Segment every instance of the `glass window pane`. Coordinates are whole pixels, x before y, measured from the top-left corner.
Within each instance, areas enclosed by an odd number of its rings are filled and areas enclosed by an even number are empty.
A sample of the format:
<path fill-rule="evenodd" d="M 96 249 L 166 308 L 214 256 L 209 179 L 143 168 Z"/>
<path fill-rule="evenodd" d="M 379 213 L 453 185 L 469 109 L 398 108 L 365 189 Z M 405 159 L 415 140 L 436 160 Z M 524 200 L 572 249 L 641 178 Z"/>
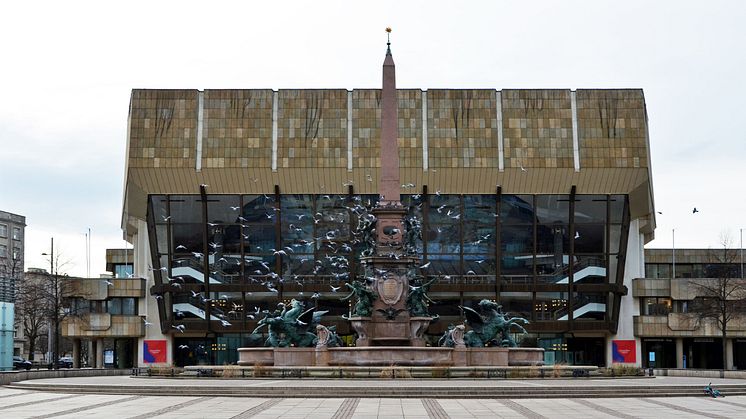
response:
<path fill-rule="evenodd" d="M 522 317 L 530 320 L 533 303 L 533 297 L 531 292 L 503 292 L 500 296 L 500 302 L 503 312 L 512 317 Z"/>
<path fill-rule="evenodd" d="M 566 321 L 568 320 L 567 299 L 567 292 L 536 292 L 536 304 L 535 306 L 536 320 L 545 320 Z"/>
<path fill-rule="evenodd" d="M 610 222 L 615 223 L 622 223 L 625 210 L 626 195 L 611 195 L 609 204 L 610 206 Z"/>
<path fill-rule="evenodd" d="M 461 217 L 461 210 L 460 195 L 432 195 L 428 197 L 430 201 L 428 215 L 430 223 L 442 223 L 447 224 L 456 223 Z"/>
<path fill-rule="evenodd" d="M 540 224 L 553 224 L 557 222 L 567 224 L 569 223 L 569 195 L 536 195 L 536 214 Z"/>
<path fill-rule="evenodd" d="M 208 221 L 212 223 L 221 224 L 226 224 L 237 223 L 240 221 L 238 217 L 241 215 L 241 209 L 238 195 L 216 195 L 212 194 L 207 196 L 207 203 Z"/>
<path fill-rule="evenodd" d="M 276 246 L 276 227 L 273 225 L 252 225 L 243 229 L 244 248 L 246 253 L 263 254 L 270 254 L 273 252 L 269 249 L 274 249 Z"/>
<path fill-rule="evenodd" d="M 150 195 L 150 201 L 151 211 L 153 215 L 153 218 L 156 223 L 164 223 L 168 222 L 167 199 L 169 198 L 165 195 Z"/>
<path fill-rule="evenodd" d="M 135 315 L 137 314 L 136 303 L 136 299 L 134 298 L 123 298 L 122 301 L 122 314 L 125 315 Z"/>
<path fill-rule="evenodd" d="M 274 195 L 243 195 L 243 206 L 241 210 L 241 217 L 239 220 L 242 224 L 255 223 L 273 223 L 275 218 Z"/>
<path fill-rule="evenodd" d="M 575 244 L 575 253 L 600 253 L 605 251 L 605 239 L 606 233 L 604 224 L 590 224 L 582 225 L 575 225 L 576 231 L 574 236 Z"/>
<path fill-rule="evenodd" d="M 170 201 L 171 216 L 169 221 L 172 223 L 202 223 L 202 208 L 201 197 L 198 195 L 172 195 L 169 197 Z"/>
<path fill-rule="evenodd" d="M 504 225 L 501 230 L 501 247 L 503 252 L 510 253 L 533 253 L 533 226 L 517 226 Z"/>
<path fill-rule="evenodd" d="M 495 195 L 464 195 L 464 216 L 466 221 L 483 224 L 494 224 L 497 218 L 496 209 L 496 199 Z"/>
<path fill-rule="evenodd" d="M 609 252 L 613 254 L 619 253 L 620 245 L 621 247 L 622 233 L 622 225 L 610 225 L 610 242 L 609 240 L 610 247 Z"/>
<path fill-rule="evenodd" d="M 431 224 L 426 233 L 427 235 L 427 245 L 428 253 L 454 253 L 458 254 L 460 251 L 460 225 L 447 225 Z"/>
<path fill-rule="evenodd" d="M 576 195 L 575 208 L 575 224 L 590 223 L 606 223 L 606 217 L 607 199 L 606 195 Z"/>
<path fill-rule="evenodd" d="M 201 224 L 172 224 L 172 230 L 174 246 L 174 253 L 190 253 L 194 252 L 198 253 L 202 253 L 204 244 L 202 226 Z M 159 234 L 158 239 L 160 244 L 161 238 Z"/>
<path fill-rule="evenodd" d="M 494 253 L 496 241 L 495 240 L 495 231 L 494 224 L 481 225 L 477 224 L 468 223 L 464 225 L 464 253 Z"/>
<path fill-rule="evenodd" d="M 561 261 L 562 255 L 567 255 L 570 250 L 570 240 L 569 225 L 558 223 L 551 225 L 537 225 L 537 252 L 541 255 L 551 255 Z"/>
<path fill-rule="evenodd" d="M 107 313 L 114 315 L 121 315 L 122 313 L 122 299 L 120 298 L 113 298 L 108 301 Z"/>
<path fill-rule="evenodd" d="M 500 218 L 500 222 L 507 224 L 533 224 L 534 220 L 533 199 L 533 195 L 501 195 Z"/>

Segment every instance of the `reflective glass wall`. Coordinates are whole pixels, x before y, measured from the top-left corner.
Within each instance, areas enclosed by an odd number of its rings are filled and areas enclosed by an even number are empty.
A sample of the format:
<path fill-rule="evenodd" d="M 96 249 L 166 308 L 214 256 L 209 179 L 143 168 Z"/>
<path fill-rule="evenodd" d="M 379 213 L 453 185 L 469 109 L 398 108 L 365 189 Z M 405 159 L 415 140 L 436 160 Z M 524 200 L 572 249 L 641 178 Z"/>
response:
<path fill-rule="evenodd" d="M 341 334 L 351 333 L 340 317 L 349 312 L 349 301 L 341 301 L 345 282 L 361 277 L 360 254 L 365 247 L 362 230 L 379 198 L 375 195 L 204 195 L 151 195 L 149 201 L 149 224 L 156 286 L 152 292 L 162 298 L 162 314 L 166 323 L 240 337 L 253 331 L 258 313 L 294 298 L 326 310 L 329 321 L 338 323 Z M 619 270 L 620 251 L 626 248 L 627 201 L 625 195 L 552 195 L 472 195 L 402 195 L 410 219 L 422 224 L 422 234 L 415 246 L 424 266 L 423 274 L 440 278 L 430 292 L 437 303 L 431 310 L 443 318 L 429 329 L 436 335 L 451 321 L 459 321 L 459 305 L 475 306 L 483 297 L 499 301 L 508 313 L 531 320 L 533 330 L 555 331 L 608 329 L 618 279 L 623 266 Z"/>

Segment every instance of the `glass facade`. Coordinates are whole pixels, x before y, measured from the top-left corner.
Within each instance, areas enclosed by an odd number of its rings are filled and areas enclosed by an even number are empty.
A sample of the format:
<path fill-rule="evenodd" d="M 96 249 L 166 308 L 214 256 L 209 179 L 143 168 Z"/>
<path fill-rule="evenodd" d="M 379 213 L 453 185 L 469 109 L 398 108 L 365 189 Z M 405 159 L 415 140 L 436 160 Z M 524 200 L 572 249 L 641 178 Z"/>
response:
<path fill-rule="evenodd" d="M 277 304 L 295 298 L 329 311 L 324 320 L 336 325 L 342 335 L 352 333 L 341 316 L 349 312 L 349 302 L 341 302 L 337 288 L 361 276 L 360 259 L 364 244 L 359 228 L 378 201 L 378 195 L 204 195 L 150 195 L 148 216 L 155 281 L 154 293 L 164 296 L 161 315 L 166 324 L 183 323 L 189 329 L 213 332 L 239 342 L 254 330 L 257 311 L 276 308 Z M 510 315 L 530 319 L 530 332 L 565 332 L 576 329 L 604 331 L 613 329 L 611 312 L 623 271 L 621 250 L 626 249 L 627 198 L 623 195 L 416 195 L 401 196 L 409 217 L 422 223 L 422 237 L 416 240 L 417 255 L 429 266 L 422 273 L 440 279 L 430 291 L 436 303 L 431 310 L 442 318 L 431 326 L 430 333 L 439 334 L 449 322 L 459 321 L 459 305 L 473 305 L 483 298 L 497 300 Z M 212 343 L 204 348 L 209 353 Z"/>

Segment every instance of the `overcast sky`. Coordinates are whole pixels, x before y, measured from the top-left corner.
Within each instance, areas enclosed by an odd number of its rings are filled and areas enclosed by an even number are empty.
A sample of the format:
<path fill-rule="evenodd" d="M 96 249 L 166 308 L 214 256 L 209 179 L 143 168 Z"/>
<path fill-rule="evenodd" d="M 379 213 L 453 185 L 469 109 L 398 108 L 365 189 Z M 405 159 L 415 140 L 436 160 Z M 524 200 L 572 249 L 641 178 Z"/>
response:
<path fill-rule="evenodd" d="M 46 267 L 50 236 L 67 264 L 64 270 L 72 275 L 85 275 L 85 232 L 92 229 L 92 276 L 104 272 L 105 248 L 124 246 L 120 226 L 128 104 L 131 88 L 379 88 L 387 26 L 393 27 L 392 48 L 397 66 L 397 83 L 399 88 L 643 88 L 648 109 L 656 211 L 660 211 L 655 239 L 647 247 L 671 247 L 671 230 L 676 228 L 676 247 L 718 247 L 720 232 L 729 230 L 735 247 L 739 245 L 739 229 L 746 227 L 746 107 L 746 2 L 738 1 L 417 1 L 374 1 L 363 7 L 352 1 L 243 2 L 131 1 L 33 1 L 4 2 L 0 9 L 0 183 L 0 209 L 27 216 L 25 267 Z"/>

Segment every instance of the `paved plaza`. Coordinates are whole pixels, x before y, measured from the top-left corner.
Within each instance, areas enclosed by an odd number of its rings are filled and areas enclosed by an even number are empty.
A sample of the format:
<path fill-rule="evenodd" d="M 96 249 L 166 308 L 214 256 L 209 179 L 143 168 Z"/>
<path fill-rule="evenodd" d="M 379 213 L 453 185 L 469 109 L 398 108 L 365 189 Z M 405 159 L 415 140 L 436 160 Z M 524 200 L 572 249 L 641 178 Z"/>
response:
<path fill-rule="evenodd" d="M 746 396 L 730 396 L 718 399 L 706 397 L 655 397 L 655 390 L 647 397 L 623 398 L 521 398 L 514 399 L 386 398 L 288 398 L 232 397 L 179 395 L 178 386 L 250 386 L 297 387 L 300 381 L 309 386 L 384 386 L 405 387 L 421 385 L 436 386 L 515 386 L 538 390 L 543 386 L 567 383 L 574 386 L 641 385 L 652 387 L 670 385 L 697 385 L 708 379 L 659 377 L 654 379 L 638 380 L 429 380 L 196 380 L 144 379 L 125 377 L 89 377 L 83 378 L 48 379 L 28 381 L 59 385 L 63 392 L 49 392 L 0 387 L 0 418 L 211 418 L 450 418 L 702 418 L 746 418 Z M 155 389 L 164 384 L 174 388 L 172 396 L 164 396 L 113 394 L 86 394 L 64 393 L 64 387 L 72 385 L 111 386 L 151 386 Z M 741 380 L 713 380 L 713 385 L 741 384 Z"/>

